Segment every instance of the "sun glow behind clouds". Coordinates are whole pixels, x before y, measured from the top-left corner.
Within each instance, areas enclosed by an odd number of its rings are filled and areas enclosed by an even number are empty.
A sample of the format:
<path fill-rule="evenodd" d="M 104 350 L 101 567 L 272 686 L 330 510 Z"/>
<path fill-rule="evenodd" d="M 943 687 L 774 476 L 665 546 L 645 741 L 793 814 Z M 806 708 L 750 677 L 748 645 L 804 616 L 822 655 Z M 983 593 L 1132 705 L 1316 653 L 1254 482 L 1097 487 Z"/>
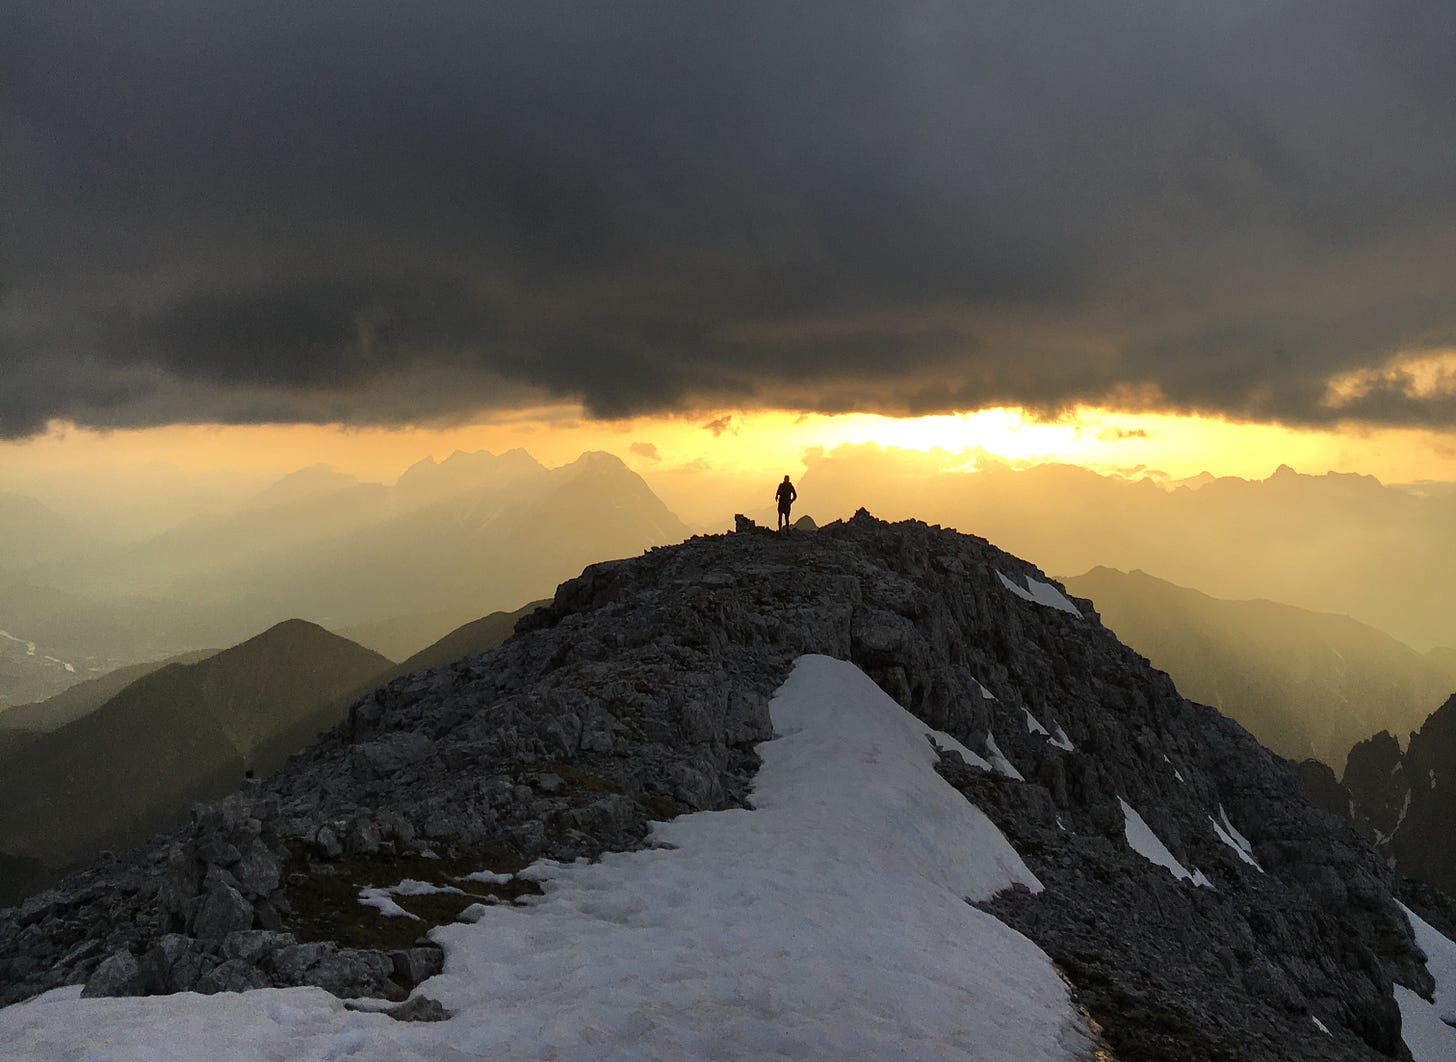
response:
<path fill-rule="evenodd" d="M 28 491 L 37 484 L 101 473 L 167 465 L 199 477 L 220 472 L 264 481 L 310 465 L 325 464 L 365 479 L 390 482 L 409 465 L 427 456 L 442 460 L 455 451 L 524 449 L 549 467 L 568 463 L 586 450 L 604 450 L 622 457 L 675 507 L 704 496 L 701 503 L 732 504 L 732 496 L 804 471 L 806 454 L 863 444 L 945 455 L 945 470 L 970 471 L 981 452 L 1015 465 L 1057 462 L 1081 465 L 1099 472 L 1184 478 L 1203 472 L 1262 479 L 1282 463 L 1312 474 L 1334 471 L 1367 473 L 1391 483 L 1426 479 L 1456 481 L 1456 434 L 1407 429 L 1313 431 L 1192 416 L 1127 412 L 1085 407 L 1046 421 L 1015 407 L 907 419 L 860 413 L 835 415 L 774 411 L 713 410 L 617 421 L 592 421 L 575 406 L 530 409 L 473 425 L 362 428 L 333 425 L 175 425 L 142 430 L 98 432 L 57 423 L 43 436 L 0 445 L 0 490 Z"/>
<path fill-rule="evenodd" d="M 1403 353 L 1391 358 L 1379 367 L 1356 370 L 1332 377 L 1327 384 L 1325 404 L 1335 409 L 1344 409 L 1377 392 L 1389 392 L 1411 399 L 1431 399 L 1456 395 L 1456 348 Z"/>

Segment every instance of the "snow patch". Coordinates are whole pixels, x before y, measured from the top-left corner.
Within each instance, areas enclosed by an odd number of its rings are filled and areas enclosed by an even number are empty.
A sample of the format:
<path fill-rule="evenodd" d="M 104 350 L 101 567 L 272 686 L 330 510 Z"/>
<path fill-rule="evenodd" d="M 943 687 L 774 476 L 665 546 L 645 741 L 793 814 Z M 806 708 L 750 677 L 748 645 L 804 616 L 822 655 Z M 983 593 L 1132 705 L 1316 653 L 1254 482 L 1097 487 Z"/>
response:
<path fill-rule="evenodd" d="M 1045 727 L 1024 705 L 1021 709 L 1025 717 L 1028 733 L 1041 735 L 1053 746 L 1068 752 L 1075 751 L 1075 747 L 1059 724 L 1054 724 L 1054 730 L 1050 732 Z"/>
<path fill-rule="evenodd" d="M 513 879 L 512 875 L 487 871 L 476 871 L 457 880 L 487 884 L 509 884 Z"/>
<path fill-rule="evenodd" d="M 996 696 L 983 684 L 973 678 L 983 700 L 997 700 Z"/>
<path fill-rule="evenodd" d="M 1408 788 L 1406 791 L 1401 809 L 1398 815 L 1398 819 L 1391 832 L 1391 838 L 1395 835 L 1403 824 L 1408 814 L 1412 798 L 1412 791 Z"/>
<path fill-rule="evenodd" d="M 1332 1034 L 1328 1028 L 1318 1017 L 1311 1015 L 1311 1019 L 1318 1029 L 1325 1034 L 1333 1038 Z"/>
<path fill-rule="evenodd" d="M 13 642 L 27 646 L 26 654 L 30 656 L 35 656 L 37 652 L 36 643 L 27 639 L 15 636 L 5 630 L 0 629 L 0 636 Z"/>
<path fill-rule="evenodd" d="M 1405 906 L 1396 901 L 1409 921 L 1415 940 L 1427 957 L 1426 966 L 1435 983 L 1432 1003 L 1428 1003 L 1414 992 L 1396 985 L 1396 996 L 1402 1015 L 1402 1035 L 1416 1062 L 1443 1062 L 1456 1057 L 1456 995 L 1456 944 Z"/>
<path fill-rule="evenodd" d="M 420 921 L 419 916 L 413 914 L 401 907 L 385 890 L 371 888 L 361 889 L 357 900 L 361 905 L 375 909 L 384 917 L 403 918 Z"/>
<path fill-rule="evenodd" d="M 398 905 L 392 897 L 399 896 L 418 896 L 444 893 L 463 894 L 461 889 L 451 886 L 442 886 L 413 879 L 405 879 L 395 885 L 387 887 L 366 887 L 359 892 L 358 900 L 362 905 L 374 908 L 386 917 L 403 917 L 419 921 L 418 917 Z"/>
<path fill-rule="evenodd" d="M 999 748 L 992 734 L 988 729 L 986 736 L 986 747 L 991 766 L 999 773 L 1018 781 L 1024 781 L 1024 778 L 1017 769 L 1004 755 Z"/>
<path fill-rule="evenodd" d="M 997 575 L 1003 585 L 1015 595 L 1026 601 L 1065 612 L 1081 618 L 1081 611 L 1054 586 L 1040 581 L 1028 575 L 1024 577 L 1026 584 L 1025 589 L 1015 584 L 998 570 Z"/>
<path fill-rule="evenodd" d="M 1245 836 L 1232 825 L 1221 802 L 1218 806 L 1219 816 L 1223 829 L 1243 852 L 1252 854 L 1252 846 Z"/>
<path fill-rule="evenodd" d="M 993 822 L 939 777 L 925 728 L 850 664 L 819 656 L 802 657 L 769 706 L 777 738 L 757 746 L 763 762 L 752 792 L 753 808 L 686 815 L 653 826 L 653 839 L 676 846 L 605 855 L 598 863 L 539 863 L 532 868 L 546 892 L 528 907 L 481 905 L 475 925 L 453 924 L 432 931 L 446 952 L 445 970 L 421 988 L 456 1014 L 442 1023 L 397 1023 L 382 1015 L 348 1011 L 340 1000 L 317 988 L 140 998 L 76 999 L 0 1009 L 0 1041 L 19 1058 L 82 1057 L 99 1050 L 110 1059 L 558 1058 L 956 1057 L 1059 1061 L 1090 1056 L 1094 1045 L 1050 959 L 1029 940 L 971 904 L 1015 883 L 1042 888 Z"/>
<path fill-rule="evenodd" d="M 1208 817 L 1219 839 L 1235 851 L 1241 860 L 1262 873 L 1262 868 L 1253 855 L 1248 841 L 1230 825 L 1221 804 L 1219 808 L 1220 818 L 1224 819 L 1222 824 L 1211 816 Z"/>
<path fill-rule="evenodd" d="M 938 749 L 944 749 L 958 753 L 966 764 L 971 767 L 983 770 L 991 770 L 992 766 L 988 761 L 965 746 L 954 737 L 943 731 L 928 731 L 927 735 Z"/>
<path fill-rule="evenodd" d="M 1208 879 L 1199 872 L 1196 877 L 1176 859 L 1136 811 L 1123 798 L 1119 797 L 1125 820 L 1125 836 L 1129 847 L 1149 861 L 1166 869 L 1177 879 L 1191 881 L 1196 885 L 1210 886 Z"/>

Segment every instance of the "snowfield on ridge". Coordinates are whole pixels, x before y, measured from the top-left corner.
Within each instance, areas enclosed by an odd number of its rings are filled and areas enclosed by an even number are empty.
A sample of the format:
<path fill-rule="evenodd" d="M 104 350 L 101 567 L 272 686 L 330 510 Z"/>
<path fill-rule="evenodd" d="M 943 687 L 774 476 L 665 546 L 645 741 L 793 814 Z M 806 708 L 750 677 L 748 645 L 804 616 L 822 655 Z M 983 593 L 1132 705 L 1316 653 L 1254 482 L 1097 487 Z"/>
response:
<path fill-rule="evenodd" d="M 811 654 L 800 659 L 770 705 L 777 738 L 758 747 L 764 762 L 753 787 L 753 809 L 698 813 L 654 826 L 652 850 L 607 855 L 598 863 L 541 861 L 530 870 L 545 892 L 527 907 L 488 907 L 474 925 L 454 924 L 433 931 L 447 952 L 444 972 L 417 989 L 456 1013 L 445 1023 L 409 1024 L 353 1010 L 319 988 L 277 989 L 214 996 L 78 999 L 79 985 L 0 1011 L 0 1045 L 8 1057 L 126 1060 L 543 1057 L 574 1059 L 662 1057 L 868 1057 L 1048 1060 L 1086 1057 L 1094 1041 L 1047 956 L 1025 937 L 970 904 L 1015 884 L 1038 892 L 1041 886 L 994 824 L 939 776 L 929 730 L 851 664 Z"/>

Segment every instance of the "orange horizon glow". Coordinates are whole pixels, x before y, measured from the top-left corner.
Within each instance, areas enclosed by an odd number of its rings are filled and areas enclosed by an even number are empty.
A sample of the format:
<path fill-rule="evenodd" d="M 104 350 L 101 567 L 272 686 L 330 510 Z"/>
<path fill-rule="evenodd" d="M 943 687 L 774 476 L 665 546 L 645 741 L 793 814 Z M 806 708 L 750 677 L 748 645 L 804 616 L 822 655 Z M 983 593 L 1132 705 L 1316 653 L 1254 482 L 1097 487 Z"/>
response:
<path fill-rule="evenodd" d="M 1304 473 L 1351 472 L 1373 475 L 1385 482 L 1456 481 L 1456 434 L 1407 429 L 1313 430 L 1172 414 L 1130 413 L 1084 406 L 1050 422 L 1015 408 L 904 418 L 860 413 L 835 415 L 773 411 L 713 410 L 612 421 L 591 421 L 575 407 L 547 407 L 477 424 L 449 427 L 360 428 L 335 425 L 179 425 L 100 431 L 57 423 L 41 436 L 0 444 L 0 490 L 9 482 L 162 464 L 195 474 L 225 472 L 268 478 L 320 463 L 367 480 L 389 482 L 425 456 L 441 461 L 455 451 L 524 449 L 544 465 L 560 467 L 589 449 L 612 452 L 655 485 L 677 480 L 680 495 L 689 481 L 803 474 L 806 456 L 856 444 L 945 454 L 946 470 L 972 471 L 972 454 L 979 450 L 1015 465 L 1065 462 L 1103 473 L 1182 479 L 1202 473 L 1262 480 L 1284 463 Z"/>

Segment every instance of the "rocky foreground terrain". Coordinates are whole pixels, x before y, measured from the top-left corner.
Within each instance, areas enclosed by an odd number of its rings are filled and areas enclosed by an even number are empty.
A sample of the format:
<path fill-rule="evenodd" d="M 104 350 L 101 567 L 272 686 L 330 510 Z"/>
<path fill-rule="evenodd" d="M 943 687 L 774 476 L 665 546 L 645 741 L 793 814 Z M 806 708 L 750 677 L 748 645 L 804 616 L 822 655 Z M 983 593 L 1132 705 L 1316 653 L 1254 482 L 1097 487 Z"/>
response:
<path fill-rule="evenodd" d="M 1302 798 L 1291 767 L 1212 709 L 1185 701 L 1167 678 L 1103 628 L 1090 601 L 1064 598 L 1039 570 L 980 539 L 913 522 L 890 525 L 863 514 L 817 531 L 782 535 L 749 528 L 586 569 L 498 649 L 399 679 L 358 701 L 345 722 L 271 778 L 195 812 L 190 826 L 86 871 L 0 915 L 0 1003 L 14 1003 L 60 985 L 85 983 L 85 995 L 133 995 L 315 984 L 342 996 L 400 1000 L 399 1018 L 445 1018 L 440 1006 L 411 989 L 440 968 L 443 954 L 424 932 L 482 905 L 510 903 L 540 887 L 518 872 L 542 855 L 564 860 L 650 846 L 649 823 L 701 810 L 748 806 L 758 744 L 772 737 L 767 699 L 803 653 L 849 659 L 930 727 L 950 733 L 993 766 L 982 770 L 947 752 L 941 774 L 993 819 L 1046 889 L 1005 891 L 983 906 L 1036 943 L 1056 962 L 1105 1045 L 1119 1059 L 1405 1058 L 1396 985 L 1429 999 L 1434 983 L 1392 892 L 1392 872 L 1350 825 Z M 362 890 L 408 879 L 427 887 L 365 896 L 402 907 L 417 919 L 387 918 L 360 902 Z M 1147 831 L 1166 848 L 1165 866 L 1145 856 Z M 428 891 L 482 869 L 464 890 Z"/>

